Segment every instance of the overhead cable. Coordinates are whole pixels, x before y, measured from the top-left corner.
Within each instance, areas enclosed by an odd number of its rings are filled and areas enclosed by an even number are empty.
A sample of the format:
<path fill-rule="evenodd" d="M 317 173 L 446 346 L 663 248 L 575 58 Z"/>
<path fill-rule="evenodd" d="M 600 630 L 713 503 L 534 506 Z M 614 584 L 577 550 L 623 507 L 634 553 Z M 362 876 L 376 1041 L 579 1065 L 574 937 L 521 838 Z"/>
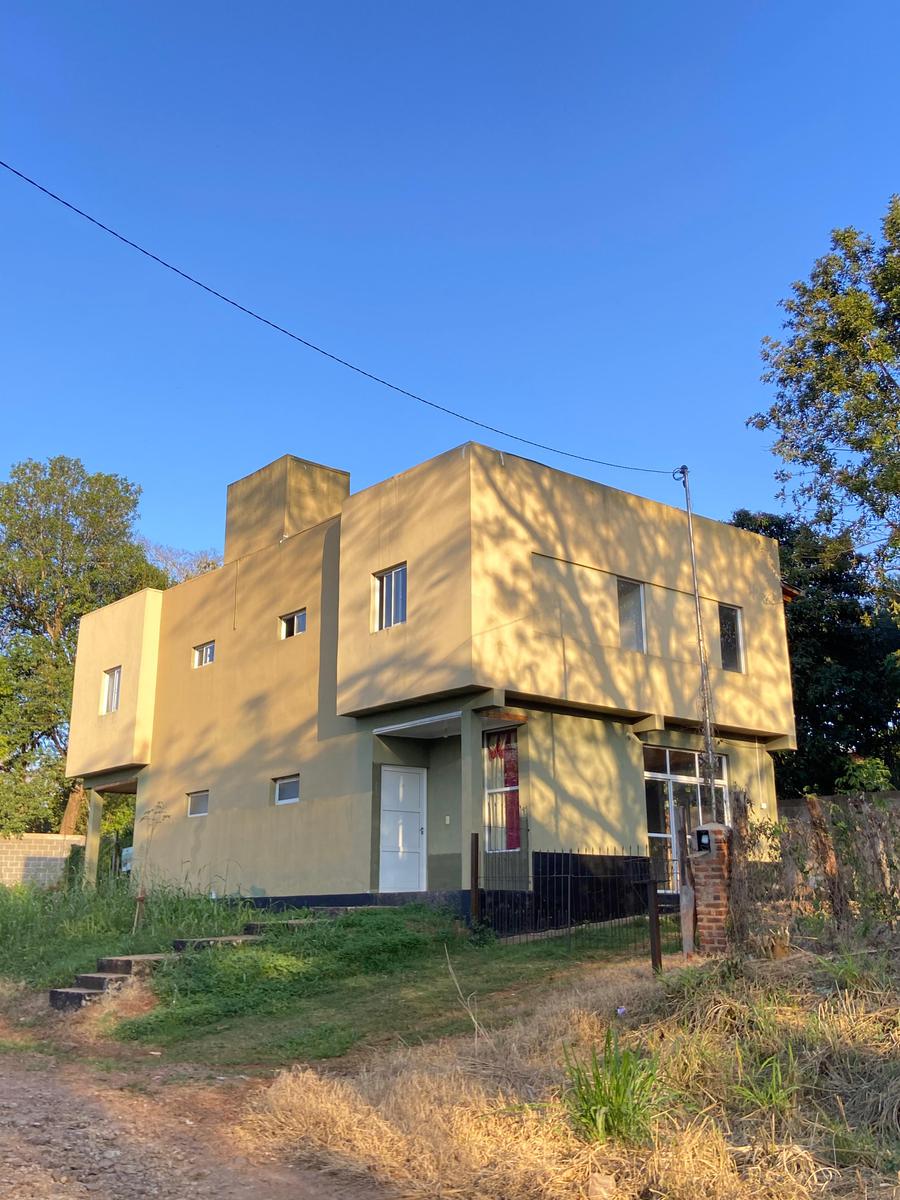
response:
<path fill-rule="evenodd" d="M 527 446 L 579 461 L 613 469 L 660 475 L 671 475 L 671 469 L 652 468 L 609 461 L 563 449 L 528 438 L 477 419 L 393 383 L 316 344 L 212 287 L 107 225 L 1 159 L 1 167 L 109 235 L 170 271 L 184 280 L 266 326 L 339 365 L 371 381 L 430 408 L 456 419 Z"/>

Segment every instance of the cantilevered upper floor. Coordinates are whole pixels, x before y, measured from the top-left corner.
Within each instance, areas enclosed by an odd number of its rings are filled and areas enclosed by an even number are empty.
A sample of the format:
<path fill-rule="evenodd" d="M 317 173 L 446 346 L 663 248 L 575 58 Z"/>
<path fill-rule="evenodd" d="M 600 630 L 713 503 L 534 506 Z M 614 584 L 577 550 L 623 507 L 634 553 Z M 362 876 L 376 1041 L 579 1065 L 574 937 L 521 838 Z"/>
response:
<path fill-rule="evenodd" d="M 289 738 L 302 725 L 322 737 L 360 715 L 446 695 L 496 690 L 508 698 L 606 714 L 630 721 L 697 727 L 699 672 L 687 525 L 683 511 L 471 442 L 351 496 L 347 474 L 287 456 L 230 487 L 223 567 L 161 593 L 148 591 L 88 615 L 82 621 L 77 658 L 68 772 L 75 777 L 149 762 L 159 740 L 195 738 L 199 753 L 214 757 L 217 738 L 237 739 L 248 748 Z M 708 647 L 717 729 L 792 746 L 794 726 L 777 545 L 769 539 L 699 517 L 695 524 L 702 615 Z"/>

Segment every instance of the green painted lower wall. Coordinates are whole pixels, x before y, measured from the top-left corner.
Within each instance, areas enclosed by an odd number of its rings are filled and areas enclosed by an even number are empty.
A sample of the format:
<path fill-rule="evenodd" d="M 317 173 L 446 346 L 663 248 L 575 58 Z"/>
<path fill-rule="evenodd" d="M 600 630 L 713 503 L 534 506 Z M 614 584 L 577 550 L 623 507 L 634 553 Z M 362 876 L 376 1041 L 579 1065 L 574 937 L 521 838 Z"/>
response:
<path fill-rule="evenodd" d="M 260 896 L 371 893 L 379 890 L 381 768 L 384 764 L 427 768 L 428 890 L 453 890 L 469 886 L 469 844 L 471 832 L 483 832 L 482 719 L 470 700 L 462 703 L 462 735 L 430 740 L 373 734 L 383 717 L 302 728 L 293 748 L 257 746 L 257 757 L 232 755 L 212 729 L 201 761 L 154 763 L 138 776 L 135 858 L 137 871 L 199 890 Z M 529 840 L 521 852 L 524 879 L 530 851 L 631 849 L 646 854 L 646 814 L 643 779 L 643 743 L 701 750 L 701 739 L 694 733 L 675 731 L 635 735 L 627 724 L 599 717 L 519 709 L 520 796 L 528 817 Z M 758 817 L 777 816 L 772 759 L 763 746 L 751 740 L 724 739 L 717 744 L 728 759 L 730 785 L 748 790 Z M 271 778 L 300 769 L 302 802 L 276 809 L 271 799 Z M 209 817 L 187 818 L 186 792 L 209 787 Z M 447 702 L 392 713 L 394 720 L 411 720 L 449 709 Z"/>
<path fill-rule="evenodd" d="M 531 712 L 519 737 L 523 779 L 522 798 L 527 809 L 532 850 L 590 850 L 623 849 L 646 854 L 647 834 L 642 745 L 649 744 L 702 751 L 702 739 L 694 733 L 670 730 L 636 736 L 627 725 L 605 719 L 546 712 Z M 759 818 L 775 818 L 777 811 L 772 757 L 759 742 L 717 738 L 717 749 L 727 757 L 729 787 L 747 790 L 752 802 L 752 812 Z"/>
<path fill-rule="evenodd" d="M 528 811 L 532 850 L 599 850 L 643 845 L 646 840 L 646 820 L 643 793 L 642 748 L 626 725 L 606 720 L 558 713 L 534 712 L 530 714 L 524 739 L 527 743 L 524 801 Z"/>

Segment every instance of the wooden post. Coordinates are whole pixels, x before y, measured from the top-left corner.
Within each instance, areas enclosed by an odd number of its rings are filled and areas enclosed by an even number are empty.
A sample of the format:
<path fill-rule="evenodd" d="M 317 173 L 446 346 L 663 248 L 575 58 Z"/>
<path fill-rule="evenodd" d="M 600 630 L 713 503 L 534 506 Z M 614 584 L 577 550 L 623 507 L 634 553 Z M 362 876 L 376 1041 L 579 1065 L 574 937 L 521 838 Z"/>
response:
<path fill-rule="evenodd" d="M 479 868 L 480 868 L 479 843 L 479 835 L 477 831 L 473 831 L 471 835 L 470 850 L 470 919 L 473 924 L 479 923 L 481 916 Z"/>
<path fill-rule="evenodd" d="M 648 907 L 649 929 L 651 962 L 654 973 L 659 973 L 662 969 L 662 951 L 659 914 L 657 880 L 650 878 L 647 883 L 648 891 Z"/>

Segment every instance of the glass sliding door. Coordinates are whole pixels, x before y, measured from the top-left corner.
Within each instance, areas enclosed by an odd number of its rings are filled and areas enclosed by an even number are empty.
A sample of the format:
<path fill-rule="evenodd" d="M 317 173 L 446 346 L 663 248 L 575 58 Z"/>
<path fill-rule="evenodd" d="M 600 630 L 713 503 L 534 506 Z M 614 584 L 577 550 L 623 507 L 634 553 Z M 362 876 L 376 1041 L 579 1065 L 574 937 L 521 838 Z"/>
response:
<path fill-rule="evenodd" d="M 676 833 L 679 814 L 688 832 L 715 819 L 715 808 L 707 786 L 701 782 L 699 753 L 693 751 L 673 750 L 657 746 L 644 746 L 644 769 L 649 853 L 660 888 L 679 890 L 679 866 Z M 722 800 L 728 822 L 729 814 L 726 758 L 719 754 L 716 759 L 716 797 Z"/>

